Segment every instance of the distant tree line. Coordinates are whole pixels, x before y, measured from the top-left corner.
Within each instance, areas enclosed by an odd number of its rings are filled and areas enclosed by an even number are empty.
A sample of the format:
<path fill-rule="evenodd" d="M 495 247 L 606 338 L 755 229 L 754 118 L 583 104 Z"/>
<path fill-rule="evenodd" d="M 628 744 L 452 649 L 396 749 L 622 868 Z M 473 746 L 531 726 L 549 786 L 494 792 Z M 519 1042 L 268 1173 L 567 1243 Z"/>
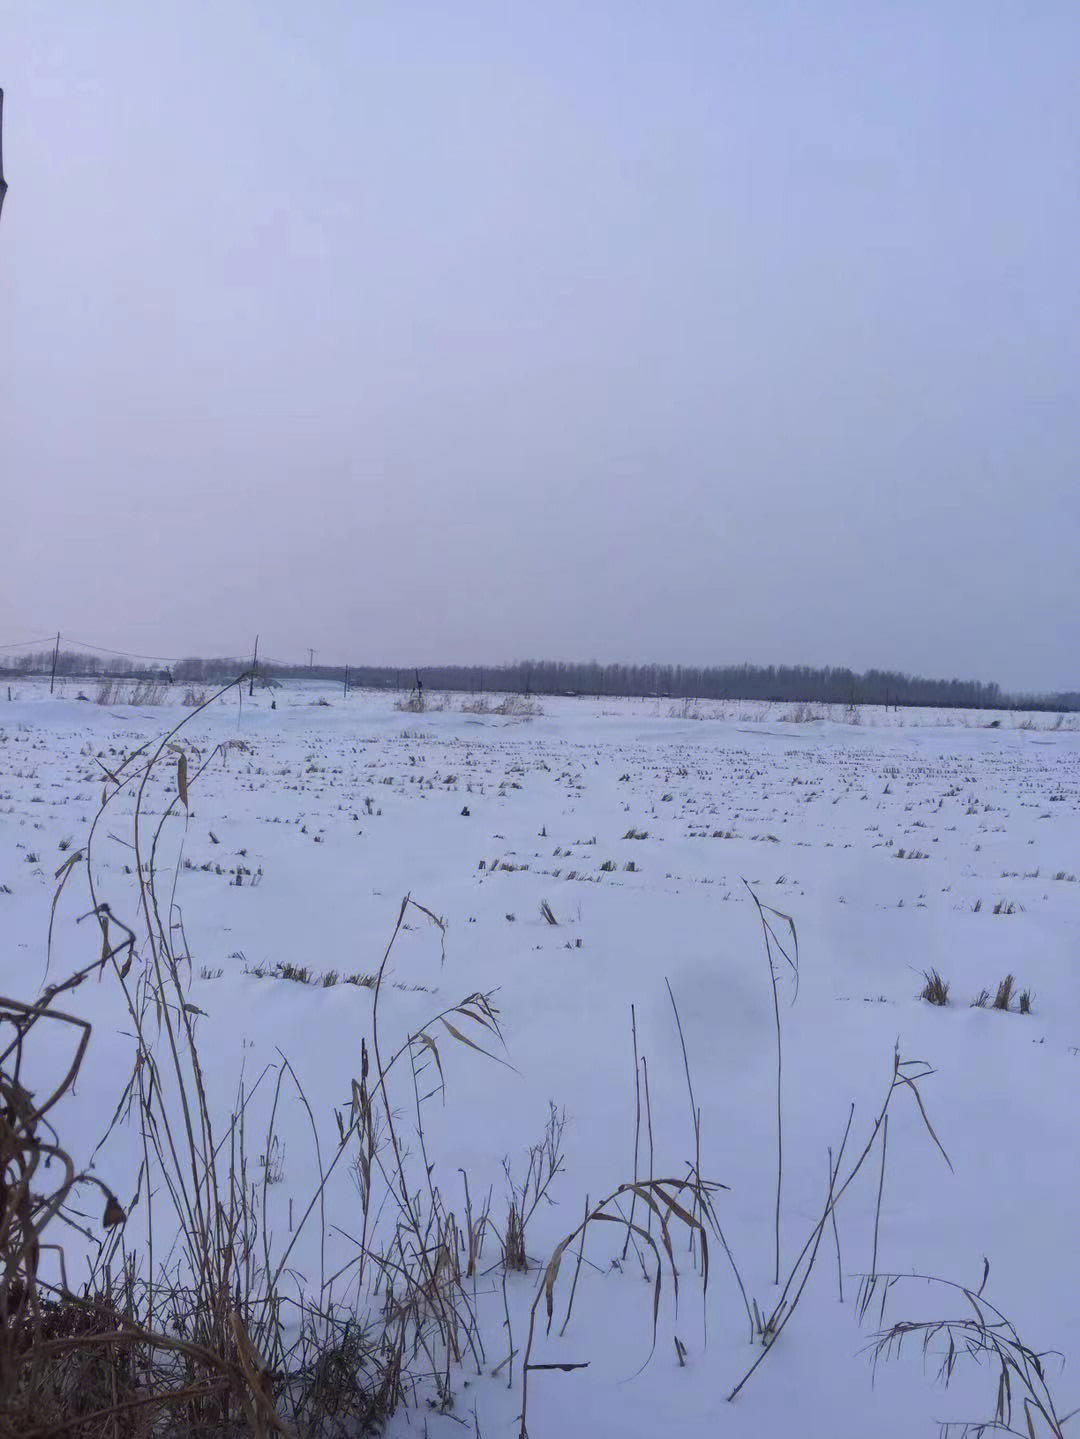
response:
<path fill-rule="evenodd" d="M 1005 694 L 997 684 L 957 679 L 933 679 L 874 669 L 859 674 L 847 668 L 750 665 L 699 667 L 530 661 L 498 666 L 425 666 L 419 672 L 426 690 L 589 696 L 816 703 L 834 705 L 924 706 L 984 709 L 1080 710 L 1080 691 L 1038 696 Z M 140 677 L 151 675 L 190 685 L 223 683 L 249 668 L 250 661 L 238 658 L 186 658 L 167 666 L 61 649 L 56 659 L 56 676 L 73 678 Z M 413 668 L 363 665 L 347 667 L 350 687 L 400 690 L 414 687 L 417 671 Z M 264 681 L 304 679 L 344 684 L 346 667 L 259 662 L 258 675 Z M 0 673 L 10 677 L 51 672 L 54 652 L 47 650 L 9 660 Z"/>

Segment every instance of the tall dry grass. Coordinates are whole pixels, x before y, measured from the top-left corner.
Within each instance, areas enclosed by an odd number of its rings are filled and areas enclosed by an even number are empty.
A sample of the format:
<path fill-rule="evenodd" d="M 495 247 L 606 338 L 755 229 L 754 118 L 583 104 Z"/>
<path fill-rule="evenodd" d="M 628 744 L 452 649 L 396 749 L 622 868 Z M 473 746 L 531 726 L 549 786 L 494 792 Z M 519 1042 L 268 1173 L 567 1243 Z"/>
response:
<path fill-rule="evenodd" d="M 224 746 L 201 752 L 183 734 L 190 721 L 246 676 L 194 705 L 168 732 L 104 769 L 101 804 L 84 842 L 58 870 L 47 947 L 47 971 L 60 898 L 67 887 L 84 884 L 97 943 L 94 961 L 29 1004 L 0 1000 L 0 1098 L 0 1434 L 5 1439 L 118 1439 L 122 1436 L 363 1433 L 381 1425 L 404 1403 L 452 1406 L 456 1371 L 488 1363 L 476 1309 L 484 1237 L 493 1230 L 489 1202 L 474 1213 L 466 1175 L 461 1214 L 444 1193 L 427 1153 L 425 1115 L 444 1091 L 442 1046 L 466 1046 L 483 1062 L 504 1063 L 499 1015 L 491 995 L 473 992 L 401 1035 L 386 1012 L 390 956 L 408 914 L 419 915 L 445 937 L 441 918 L 406 894 L 371 987 L 370 1025 L 359 1041 L 359 1067 L 328 1144 L 287 1058 L 241 1089 L 225 1111 L 211 1099 L 199 1045 L 200 1008 L 191 1001 L 192 958 L 175 892 L 191 795 Z M 111 1153 L 110 1138 L 125 1124 L 133 1130 L 140 1163 L 124 1205 L 95 1173 L 79 1172 L 55 1130 L 93 1038 L 91 1024 L 56 1003 L 92 975 L 113 981 L 122 999 L 132 1043 L 130 1066 L 93 1155 Z M 563 1115 L 552 1106 L 544 1139 L 530 1148 L 523 1172 L 505 1166 L 509 1208 L 495 1265 L 503 1273 L 541 1268 L 525 1248 L 529 1221 L 562 1168 Z M 673 1265 L 669 1230 L 686 1213 L 704 1251 L 711 1188 L 694 1176 L 677 1180 L 635 1180 L 590 1209 L 575 1235 L 616 1214 L 620 1196 L 631 1192 L 657 1219 L 657 1235 L 644 1231 L 657 1263 Z M 273 1236 L 267 1210 L 281 1144 L 276 1119 L 288 1102 L 299 1105 L 309 1120 L 314 1180 L 287 1235 Z M 47 1024 L 70 1029 L 73 1049 L 67 1077 L 43 1103 L 22 1084 L 23 1063 Z M 129 815 L 134 895 L 117 899 L 97 858 L 98 838 L 118 810 Z M 326 1264 L 332 1180 L 343 1169 L 353 1174 L 359 1209 L 347 1216 L 355 1253 L 332 1274 Z M 318 1275 L 298 1286 L 292 1263 L 303 1235 L 321 1256 Z M 73 1226 L 87 1262 L 87 1278 L 72 1286 L 63 1263 Z M 56 1256 L 61 1279 L 50 1283 L 39 1269 L 42 1252 Z M 532 1322 L 520 1377 L 524 1404 L 532 1364 Z M 86 1218 L 84 1190 L 99 1192 L 101 1219 Z M 268 1119 L 257 1124 L 254 1099 L 270 1085 Z M 538 1293 L 551 1292 L 559 1265 L 555 1258 L 544 1269 Z M 512 1382 L 516 1349 L 508 1332 L 507 1371 Z"/>

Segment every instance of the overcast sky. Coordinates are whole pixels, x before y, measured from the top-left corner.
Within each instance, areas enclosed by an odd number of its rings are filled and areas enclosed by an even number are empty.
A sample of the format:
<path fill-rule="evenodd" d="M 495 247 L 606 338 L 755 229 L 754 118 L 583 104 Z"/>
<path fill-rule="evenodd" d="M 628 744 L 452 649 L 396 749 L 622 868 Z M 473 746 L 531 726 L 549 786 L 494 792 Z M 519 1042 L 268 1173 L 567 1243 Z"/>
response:
<path fill-rule="evenodd" d="M 156 655 L 245 652 L 258 631 L 265 654 L 338 662 L 489 662 L 526 658 L 835 664 L 976 677 L 1031 690 L 1080 686 L 1080 12 L 1077 0 L 861 0 L 544 1 L 0 0 L 6 198 L 0 234 L 0 643 L 55 633 Z"/>

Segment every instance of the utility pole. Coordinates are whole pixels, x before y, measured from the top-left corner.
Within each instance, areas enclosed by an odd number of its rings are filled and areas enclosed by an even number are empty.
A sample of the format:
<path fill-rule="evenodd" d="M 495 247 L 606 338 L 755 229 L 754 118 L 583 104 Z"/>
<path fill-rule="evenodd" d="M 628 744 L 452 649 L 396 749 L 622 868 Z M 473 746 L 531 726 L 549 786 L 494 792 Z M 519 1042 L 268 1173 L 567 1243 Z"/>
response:
<path fill-rule="evenodd" d="M 349 667 L 346 663 L 344 678 L 344 696 L 347 697 L 349 690 Z"/>
<path fill-rule="evenodd" d="M 251 673 L 249 681 L 249 697 L 253 697 L 253 689 L 254 681 L 257 665 L 257 653 L 259 636 L 257 634 L 255 639 L 252 662 Z"/>
<path fill-rule="evenodd" d="M 3 107 L 3 90 L 0 88 L 0 211 L 2 211 L 3 202 L 7 187 L 6 183 L 3 176 L 2 153 L 2 129 Z"/>
<path fill-rule="evenodd" d="M 54 694 L 54 686 L 60 643 L 60 632 L 57 633 L 52 660 L 50 680 L 50 695 Z M 0 189 L 0 201 L 2 201 L 3 193 Z"/>

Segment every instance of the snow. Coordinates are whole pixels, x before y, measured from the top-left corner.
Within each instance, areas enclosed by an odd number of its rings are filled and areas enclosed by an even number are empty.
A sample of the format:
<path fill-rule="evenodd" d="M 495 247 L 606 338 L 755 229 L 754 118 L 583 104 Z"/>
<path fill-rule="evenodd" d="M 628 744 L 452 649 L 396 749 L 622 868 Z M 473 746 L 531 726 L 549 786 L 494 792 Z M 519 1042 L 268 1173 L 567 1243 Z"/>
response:
<path fill-rule="evenodd" d="M 377 971 L 406 893 L 446 921 L 445 937 L 413 908 L 392 951 L 380 1014 L 388 1046 L 470 992 L 495 990 L 506 1047 L 500 1065 L 441 1035 L 446 1094 L 425 1115 L 427 1153 L 447 1203 L 461 1213 L 464 1169 L 475 1204 L 493 1185 L 496 1222 L 505 1210 L 504 1156 L 515 1174 L 543 1131 L 550 1101 L 566 1110 L 565 1167 L 528 1226 L 531 1273 L 507 1281 L 516 1350 L 549 1253 L 593 1202 L 632 1177 L 635 1115 L 631 1004 L 650 1081 L 656 1174 L 683 1174 L 694 1150 L 682 1056 L 666 980 L 678 1005 L 701 1122 L 702 1173 L 723 1184 L 716 1210 L 751 1297 L 771 1308 L 776 1161 L 774 1004 L 753 893 L 795 922 L 801 967 L 797 1000 L 780 962 L 784 1157 L 781 1258 L 789 1267 L 822 1212 L 829 1163 L 854 1101 L 850 1154 L 861 1151 L 891 1078 L 894 1049 L 935 1069 L 919 1088 L 951 1173 L 907 1093 L 892 1101 L 877 1266 L 978 1284 L 989 1258 L 988 1294 L 1034 1349 L 1080 1353 L 1076 1219 L 1080 1058 L 1080 736 L 1061 720 L 927 711 L 834 711 L 794 724 L 790 708 L 539 697 L 535 717 L 462 712 L 462 696 L 438 697 L 425 714 L 399 712 L 392 696 L 298 684 L 225 699 L 193 717 L 181 737 L 205 756 L 225 742 L 162 835 L 192 958 L 191 990 L 212 1103 L 227 1120 L 238 1087 L 288 1056 L 328 1145 L 370 1029 L 372 990 L 354 984 L 308 985 L 247 972 L 289 963 L 343 976 Z M 997 1375 L 968 1363 L 944 1391 L 916 1347 L 876 1371 L 867 1352 L 877 1315 L 856 1316 L 858 1277 L 870 1267 L 879 1161 L 876 1149 L 838 1208 L 845 1302 L 840 1304 L 831 1229 L 796 1314 L 735 1402 L 725 1397 L 755 1358 L 740 1297 L 717 1242 L 705 1301 L 681 1234 L 679 1311 L 666 1281 L 651 1359 L 651 1287 L 632 1260 L 618 1268 L 624 1231 L 595 1225 L 566 1334 L 557 1338 L 572 1264 L 559 1281 L 553 1336 L 539 1338 L 533 1360 L 590 1366 L 530 1375 L 530 1436 L 645 1435 L 905 1436 L 935 1432 L 934 1421 L 990 1419 Z M 45 941 L 58 869 L 86 840 L 109 766 L 188 715 L 176 696 L 161 707 L 99 706 L 24 680 L 0 708 L 0 986 L 27 999 L 45 982 Z M 453 1435 L 477 1425 L 486 1437 L 516 1434 L 521 1354 L 508 1389 L 502 1295 L 491 1238 L 476 1290 L 487 1363 L 457 1370 L 454 1414 L 397 1415 L 391 1431 Z M 67 1004 L 95 1025 L 79 1086 L 53 1118 L 81 1164 L 89 1163 L 131 1064 L 126 1015 L 112 983 L 92 979 Z M 290 1094 L 279 1115 L 281 1180 L 269 1189 L 271 1227 L 280 1238 L 311 1196 L 315 1167 L 308 1119 Z M 130 817 L 118 800 L 94 838 L 100 893 L 122 917 L 134 904 Z M 73 874 L 57 904 L 50 981 L 94 958 L 85 882 Z M 96 1157 L 95 1170 L 127 1202 L 140 1156 L 134 1130 L 121 1125 Z M 943 1318 L 963 1308 L 940 1290 L 912 1284 L 889 1300 L 891 1318 Z M 1029 1016 L 970 1007 L 1009 971 L 1034 995 Z M 341 1231 L 358 1209 L 355 1184 L 344 1165 L 327 1194 Z M 289 1262 L 317 1289 L 321 1262 L 318 1229 L 303 1233 Z M 936 1009 L 917 997 L 930 966 L 950 981 L 952 1004 Z M 1047 1363 L 1061 1412 L 1080 1402 L 1072 1370 Z M 153 811 L 176 792 L 173 757 L 149 787 Z M 327 1273 L 356 1253 L 336 1229 L 327 1235 Z M 63 1060 L 60 1042 L 36 1056 L 42 1074 Z"/>

